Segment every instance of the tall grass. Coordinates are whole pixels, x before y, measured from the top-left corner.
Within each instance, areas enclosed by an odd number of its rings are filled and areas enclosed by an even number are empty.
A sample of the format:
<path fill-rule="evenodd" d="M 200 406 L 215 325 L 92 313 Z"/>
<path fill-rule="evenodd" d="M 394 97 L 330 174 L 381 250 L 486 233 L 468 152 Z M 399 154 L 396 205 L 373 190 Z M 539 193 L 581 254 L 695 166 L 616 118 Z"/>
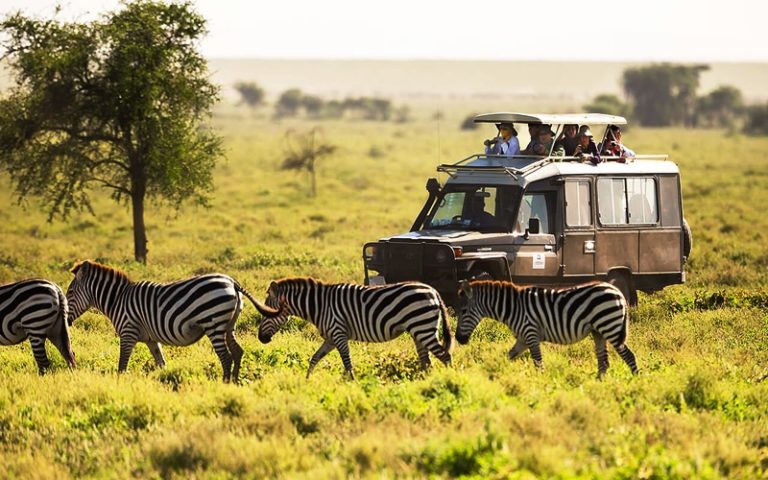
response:
<path fill-rule="evenodd" d="M 686 284 L 642 297 L 632 316 L 629 340 L 642 372 L 634 378 L 614 353 L 605 381 L 595 381 L 596 363 L 590 342 L 565 347 L 544 345 L 546 371 L 536 371 L 528 355 L 513 363 L 505 359 L 513 338 L 498 324 L 482 322 L 469 345 L 455 348 L 453 369 L 436 365 L 430 373 L 420 372 L 413 342 L 406 337 L 386 344 L 352 344 L 358 381 L 344 381 L 339 355 L 329 354 L 309 380 L 303 379 L 309 358 L 321 342 L 313 327 L 297 321 L 265 347 L 257 341 L 257 314 L 248 306 L 237 327 L 244 350 L 242 387 L 220 384 L 218 360 L 207 340 L 186 348 L 167 348 L 168 368 L 157 371 L 145 346 L 136 347 L 127 374 L 117 377 L 118 341 L 108 320 L 92 312 L 78 319 L 71 335 L 79 369 L 70 373 L 52 348 L 53 374 L 38 378 L 29 345 L 0 348 L 0 460 L 8 477 L 162 477 L 166 478 L 406 476 L 688 478 L 755 478 L 768 473 L 768 219 L 763 212 L 768 200 L 768 141 L 709 131 L 631 129 L 625 140 L 637 152 L 668 153 L 682 168 L 685 214 L 694 232 L 694 244 Z M 94 192 L 96 216 L 77 215 L 71 221 L 48 224 L 33 202 L 26 208 L 14 204 L 7 179 L 1 178 L 0 282 L 45 276 L 66 287 L 71 277 L 67 270 L 75 259 L 93 258 L 126 270 L 132 278 L 168 281 L 208 271 L 228 272 L 259 296 L 274 277 L 310 274 L 331 281 L 362 281 L 361 246 L 367 241 L 408 229 L 425 196 L 424 185 L 439 160 L 459 159 L 477 150 L 486 132 L 442 131 L 440 141 L 428 120 L 402 125 L 339 121 L 323 123 L 326 138 L 341 149 L 320 165 L 318 197 L 307 196 L 308 178 L 279 170 L 283 133 L 287 127 L 310 128 L 295 120 L 274 124 L 232 108 L 221 108 L 215 120 L 226 136 L 227 160 L 216 168 L 216 192 L 209 210 L 148 210 L 149 265 L 133 263 L 129 211 Z"/>

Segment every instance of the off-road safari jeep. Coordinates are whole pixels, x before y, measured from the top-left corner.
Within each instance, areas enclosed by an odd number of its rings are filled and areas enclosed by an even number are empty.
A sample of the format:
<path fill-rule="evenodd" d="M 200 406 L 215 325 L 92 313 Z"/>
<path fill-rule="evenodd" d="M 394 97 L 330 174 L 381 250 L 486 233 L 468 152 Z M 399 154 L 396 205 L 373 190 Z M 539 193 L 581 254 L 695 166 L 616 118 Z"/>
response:
<path fill-rule="evenodd" d="M 691 246 L 690 231 L 684 221 L 679 168 L 664 155 L 639 155 L 633 158 L 603 157 L 601 163 L 594 164 L 577 157 L 554 157 L 548 156 L 517 156 L 473 155 L 456 163 L 439 165 L 437 171 L 448 175 L 443 186 L 434 177 L 427 182 L 428 198 L 409 232 L 366 244 L 363 248 L 365 283 L 371 285 L 411 280 L 422 281 L 435 287 L 447 303 L 455 305 L 459 281 L 471 278 L 509 280 L 519 284 L 558 285 L 574 284 L 597 279 L 610 281 L 619 287 L 632 305 L 637 303 L 637 290 L 652 292 L 671 284 L 683 283 L 685 279 L 684 265 Z M 593 132 L 608 131 L 608 126 L 627 124 L 623 117 L 600 114 L 576 114 L 544 115 L 513 113 L 495 113 L 475 116 L 475 123 L 551 124 L 557 134 L 565 124 L 589 125 Z"/>

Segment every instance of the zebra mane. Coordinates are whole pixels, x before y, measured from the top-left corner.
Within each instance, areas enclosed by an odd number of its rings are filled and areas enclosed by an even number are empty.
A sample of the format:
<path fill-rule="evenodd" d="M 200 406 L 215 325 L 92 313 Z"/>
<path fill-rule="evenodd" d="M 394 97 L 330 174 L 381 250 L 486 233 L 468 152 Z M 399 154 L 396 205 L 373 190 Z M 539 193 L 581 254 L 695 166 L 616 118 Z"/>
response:
<path fill-rule="evenodd" d="M 279 286 L 288 285 L 304 284 L 323 285 L 321 281 L 311 277 L 288 277 L 279 279 L 271 283 Z"/>
<path fill-rule="evenodd" d="M 70 271 L 71 273 L 76 274 L 81 268 L 94 269 L 105 272 L 126 282 L 131 283 L 130 279 L 126 273 L 113 267 L 89 260 L 77 261 Z"/>

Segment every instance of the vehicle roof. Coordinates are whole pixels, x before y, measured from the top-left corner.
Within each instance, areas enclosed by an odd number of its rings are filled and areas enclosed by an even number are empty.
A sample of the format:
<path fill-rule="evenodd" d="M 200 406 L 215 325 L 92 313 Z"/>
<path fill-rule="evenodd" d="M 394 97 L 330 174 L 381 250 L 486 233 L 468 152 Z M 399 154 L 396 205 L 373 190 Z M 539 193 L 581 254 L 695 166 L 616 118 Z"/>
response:
<path fill-rule="evenodd" d="M 447 170 L 451 176 L 447 179 L 446 184 L 477 184 L 500 185 L 516 185 L 524 188 L 533 182 L 561 176 L 623 175 L 679 174 L 679 169 L 674 162 L 666 160 L 638 160 L 622 163 L 615 161 L 604 162 L 594 165 L 588 162 L 515 159 L 505 161 L 503 165 L 497 162 L 493 163 L 494 158 L 484 159 L 482 157 L 478 160 L 490 160 L 490 163 L 480 164 L 476 161 L 469 165 Z"/>
<path fill-rule="evenodd" d="M 557 124 L 620 125 L 624 125 L 628 123 L 624 117 L 599 113 L 545 114 L 505 112 L 478 114 L 474 118 L 474 123 L 522 123 L 527 124 L 536 123 L 549 124 L 553 125 Z"/>

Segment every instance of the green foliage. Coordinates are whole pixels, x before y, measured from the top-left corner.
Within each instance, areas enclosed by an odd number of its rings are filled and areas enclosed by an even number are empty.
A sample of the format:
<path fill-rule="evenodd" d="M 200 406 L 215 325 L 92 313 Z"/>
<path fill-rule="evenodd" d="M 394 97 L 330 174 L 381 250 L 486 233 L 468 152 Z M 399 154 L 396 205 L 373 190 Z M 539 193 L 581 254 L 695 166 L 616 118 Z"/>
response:
<path fill-rule="evenodd" d="M 19 13 L 7 17 L 0 25 L 6 36 L 3 45 L 16 85 L 0 102 L 0 170 L 10 174 L 18 199 L 39 195 L 49 210 L 49 218 L 69 216 L 72 211 L 93 210 L 88 192 L 95 187 L 107 188 L 116 202 L 130 201 L 134 215 L 135 259 L 146 261 L 146 239 L 144 221 L 144 199 L 160 200 L 178 209 L 183 202 L 205 204 L 213 185 L 212 170 L 221 150 L 219 138 L 202 125 L 217 98 L 219 89 L 209 82 L 206 62 L 193 46 L 205 32 L 205 20 L 187 3 L 164 3 L 140 0 L 123 4 L 123 8 L 89 24 L 29 19 Z"/>
<path fill-rule="evenodd" d="M 288 90 L 287 90 L 281 94 L 277 102 L 275 115 L 277 118 L 290 117 L 296 116 L 301 106 L 304 95 L 300 89 L 293 88 Z"/>
<path fill-rule="evenodd" d="M 768 201 L 768 139 L 714 131 L 634 128 L 624 139 L 637 152 L 669 153 L 682 171 L 685 213 L 696 241 L 687 268 L 687 282 L 650 295 L 640 294 L 640 305 L 632 311 L 628 342 L 636 354 L 641 373 L 635 378 L 612 350 L 605 380 L 594 380 L 596 364 L 591 340 L 567 346 L 542 345 L 546 369 L 538 371 L 527 353 L 513 363 L 506 356 L 514 341 L 507 327 L 491 320 L 481 322 L 468 345 L 454 345 L 452 368 L 433 359 L 431 371 L 421 372 L 413 340 L 406 335 L 384 344 L 349 344 L 358 380 L 346 381 L 337 351 L 328 355 L 306 381 L 309 359 L 322 342 L 314 326 L 294 318 L 265 346 L 257 338 L 259 316 L 247 300 L 235 333 L 244 350 L 241 386 L 221 384 L 219 362 L 207 339 L 187 347 L 166 347 L 167 369 L 155 369 L 147 347 L 139 343 L 124 376 L 116 374 L 119 346 L 112 324 L 101 315 L 90 311 L 75 322 L 70 336 L 79 367 L 70 373 L 58 352 L 49 348 L 52 374 L 38 378 L 29 344 L 0 347 L 0 460 L 8 477 L 167 478 L 397 478 L 462 476 L 482 478 L 761 478 L 767 473 L 768 350 L 766 292 L 768 288 L 768 220 L 761 207 Z M 408 230 L 425 197 L 424 180 L 435 174 L 433 106 L 417 110 L 408 128 L 392 123 L 328 120 L 322 128 L 340 149 L 316 168 L 324 186 L 313 199 L 302 194 L 294 172 L 276 168 L 286 128 L 306 129 L 302 119 L 270 120 L 243 114 L 238 106 L 218 106 L 213 126 L 226 133 L 229 160 L 213 170 L 217 191 L 208 210 L 179 212 L 170 222 L 165 212 L 148 211 L 147 224 L 154 229 L 152 265 L 137 264 L 126 251 L 125 211 L 103 196 L 92 196 L 96 217 L 74 213 L 71 225 L 48 224 L 43 213 L 13 204 L 7 176 L 0 177 L 0 220 L 3 224 L 0 282 L 46 276 L 66 288 L 74 259 L 93 258 L 122 268 L 135 280 L 172 281 L 205 271 L 228 273 L 261 300 L 272 279 L 307 274 L 332 282 L 361 282 L 361 245 L 373 239 Z M 476 132 L 455 131 L 442 137 L 442 161 L 463 158 L 481 144 Z M 446 118 L 457 121 L 477 105 L 462 105 Z M 368 156 L 374 143 L 384 150 L 385 157 Z"/>
<path fill-rule="evenodd" d="M 260 106 L 264 103 L 265 95 L 265 90 L 255 82 L 236 82 L 235 88 L 241 96 L 242 102 L 249 106 L 251 108 L 256 108 Z"/>
<path fill-rule="evenodd" d="M 647 66 L 631 68 L 624 71 L 623 78 L 623 86 L 632 106 L 635 118 L 644 126 L 658 126 L 689 125 L 693 123 L 700 72 L 710 69 L 705 65 L 696 65 L 690 66 L 664 63 Z"/>
<path fill-rule="evenodd" d="M 768 104 L 764 105 L 754 105 L 746 108 L 746 118 L 743 131 L 750 135 L 757 135 L 768 136 Z"/>
<path fill-rule="evenodd" d="M 696 126 L 724 128 L 731 128 L 735 126 L 737 120 L 743 113 L 744 109 L 744 105 L 741 91 L 734 87 L 730 86 L 721 86 L 697 100 L 696 111 Z"/>
<path fill-rule="evenodd" d="M 583 106 L 584 110 L 588 112 L 603 113 L 611 115 L 616 115 L 626 117 L 624 118 L 631 117 L 631 107 L 620 100 L 617 96 L 609 94 L 601 94 L 594 98 L 591 103 Z"/>

